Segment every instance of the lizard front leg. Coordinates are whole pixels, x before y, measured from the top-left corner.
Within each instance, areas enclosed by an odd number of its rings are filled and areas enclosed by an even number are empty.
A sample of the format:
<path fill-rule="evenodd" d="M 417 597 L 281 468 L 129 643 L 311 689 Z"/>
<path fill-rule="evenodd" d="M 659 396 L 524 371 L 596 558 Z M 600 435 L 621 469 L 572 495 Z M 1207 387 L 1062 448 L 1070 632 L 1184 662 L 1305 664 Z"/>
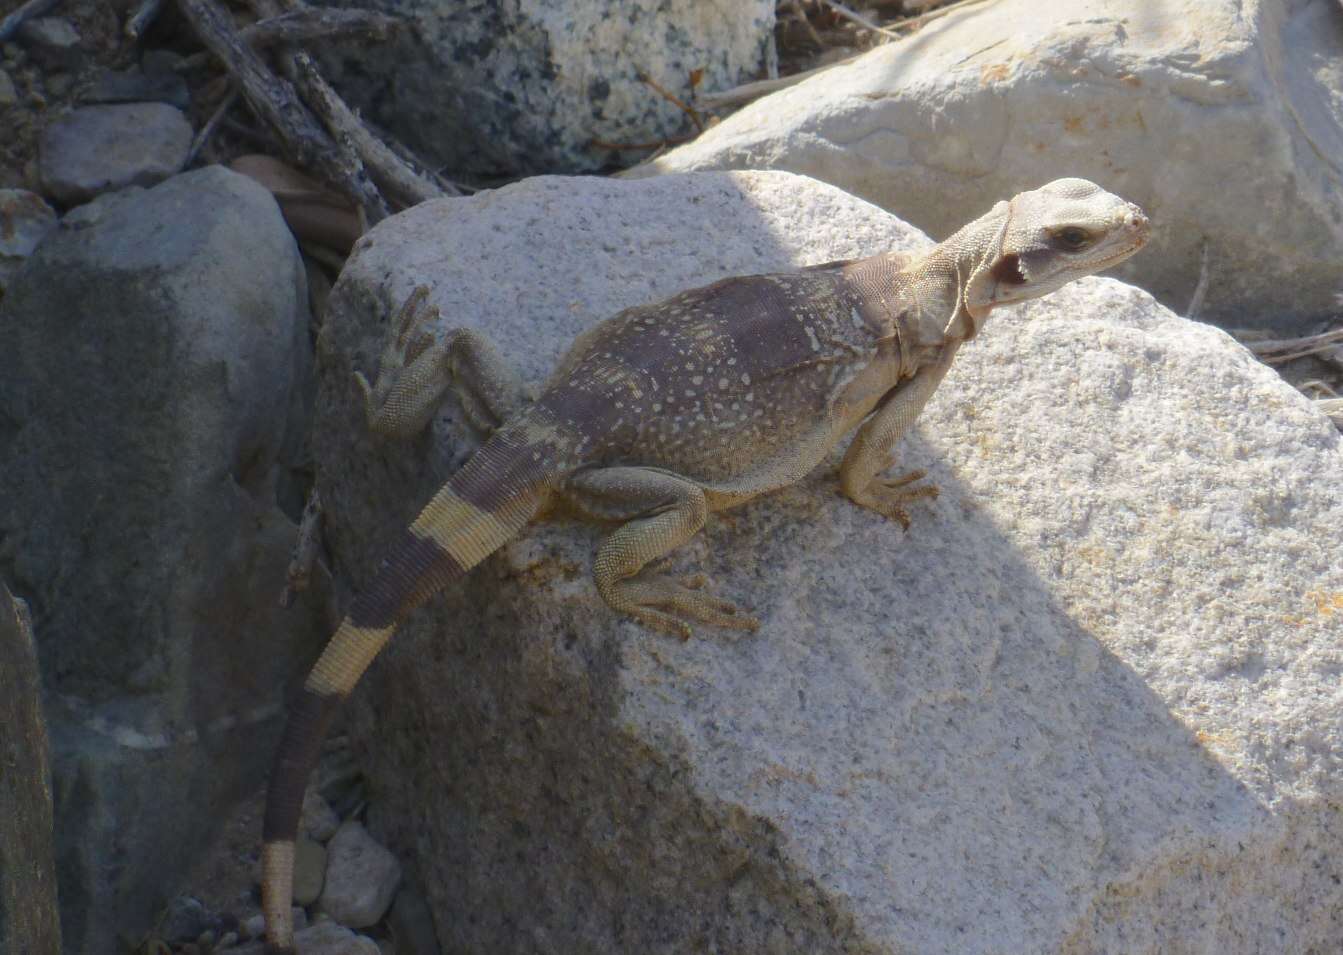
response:
<path fill-rule="evenodd" d="M 473 428 L 488 434 L 523 408 L 527 399 L 519 378 L 498 354 L 490 342 L 474 330 L 456 329 L 441 340 L 435 340 L 431 327 L 439 315 L 437 307 L 424 305 L 429 289 L 419 285 L 405 301 L 394 321 L 380 362 L 376 384 L 371 386 L 361 372 L 354 375 L 363 394 L 370 430 L 390 437 L 405 438 L 414 436 L 426 426 L 445 391 L 454 389 Z"/>
<path fill-rule="evenodd" d="M 875 412 L 860 428 L 847 450 L 840 469 L 840 482 L 843 493 L 856 503 L 896 520 L 907 530 L 911 519 L 903 504 L 914 499 L 937 496 L 938 490 L 934 485 L 915 485 L 926 473 L 922 471 L 914 471 L 895 478 L 883 478 L 878 475 L 891 465 L 891 450 L 913 424 L 949 368 L 956 350 L 956 344 L 948 344 L 936 361 L 919 369 L 913 376 L 892 389 Z"/>
<path fill-rule="evenodd" d="M 612 467 L 578 471 L 567 479 L 562 490 L 565 499 L 591 519 L 624 521 L 600 544 L 594 564 L 594 580 L 599 593 L 612 609 L 630 616 L 651 627 L 687 639 L 692 632 L 689 620 L 748 631 L 757 629 L 760 621 L 739 611 L 736 605 L 701 592 L 708 580 L 703 574 L 679 581 L 664 575 L 645 573 L 645 566 L 685 543 L 703 527 L 708 510 L 702 489 L 690 480 L 663 470 L 634 467 Z"/>

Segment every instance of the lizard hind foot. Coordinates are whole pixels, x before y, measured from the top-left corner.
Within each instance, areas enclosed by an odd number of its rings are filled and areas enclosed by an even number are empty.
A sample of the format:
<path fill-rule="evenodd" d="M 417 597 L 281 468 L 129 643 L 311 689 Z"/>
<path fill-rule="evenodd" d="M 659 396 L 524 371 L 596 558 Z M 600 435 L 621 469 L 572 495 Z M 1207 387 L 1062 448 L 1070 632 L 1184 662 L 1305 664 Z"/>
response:
<path fill-rule="evenodd" d="M 926 477 L 926 472 L 920 469 L 892 478 L 876 478 L 869 484 L 861 498 L 854 502 L 896 521 L 906 530 L 911 526 L 911 516 L 903 505 L 911 501 L 924 498 L 936 498 L 940 492 L 936 485 L 928 484 L 914 484 Z"/>
<path fill-rule="evenodd" d="M 756 631 L 761 622 L 755 617 L 744 613 L 733 603 L 705 593 L 703 589 L 710 581 L 705 574 L 696 574 L 678 580 L 666 575 L 650 574 L 614 582 L 610 594 L 604 594 L 611 606 L 653 629 L 687 640 L 693 635 L 692 622 L 745 631 Z"/>

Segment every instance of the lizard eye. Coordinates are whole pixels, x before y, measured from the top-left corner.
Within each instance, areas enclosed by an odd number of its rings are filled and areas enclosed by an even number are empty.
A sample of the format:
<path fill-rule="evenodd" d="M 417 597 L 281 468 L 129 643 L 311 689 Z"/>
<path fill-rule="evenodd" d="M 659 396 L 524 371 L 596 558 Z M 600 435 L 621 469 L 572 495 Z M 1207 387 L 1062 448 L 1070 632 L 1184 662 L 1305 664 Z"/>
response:
<path fill-rule="evenodd" d="M 1054 235 L 1059 244 L 1068 251 L 1080 251 L 1092 243 L 1092 236 L 1085 230 L 1079 227 L 1071 226 L 1058 230 Z"/>

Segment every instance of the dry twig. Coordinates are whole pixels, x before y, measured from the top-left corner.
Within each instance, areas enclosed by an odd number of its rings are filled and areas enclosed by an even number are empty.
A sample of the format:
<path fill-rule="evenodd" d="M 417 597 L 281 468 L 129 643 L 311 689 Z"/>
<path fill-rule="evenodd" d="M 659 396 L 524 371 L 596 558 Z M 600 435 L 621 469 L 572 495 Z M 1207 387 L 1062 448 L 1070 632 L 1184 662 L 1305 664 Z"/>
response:
<path fill-rule="evenodd" d="M 1290 339 L 1242 342 L 1245 347 L 1267 364 L 1276 364 L 1323 351 L 1343 341 L 1343 327 L 1319 334 Z"/>
<path fill-rule="evenodd" d="M 401 20 L 387 15 L 367 11 L 338 8 L 304 8 L 263 19 L 243 27 L 237 33 L 254 48 L 264 48 L 280 44 L 300 44 L 312 41 L 357 36 L 375 40 L 384 39 L 403 24 Z M 174 69 L 183 72 L 203 67 L 211 61 L 211 53 L 201 52 L 184 58 Z"/>
<path fill-rule="evenodd" d="M 933 21 L 959 9 L 986 2 L 991 2 L 991 0 L 958 0 L 958 2 L 952 3 L 913 17 L 893 22 L 891 26 L 896 29 L 907 29 Z"/>
<path fill-rule="evenodd" d="M 180 9 L 208 50 L 224 63 L 253 111 L 278 134 L 290 159 L 300 167 L 311 169 L 349 198 L 374 222 L 387 216 L 387 206 L 368 178 L 362 164 L 352 152 L 340 148 L 317 122 L 299 99 L 290 83 L 270 72 L 253 49 L 241 38 L 215 0 L 177 0 Z"/>
<path fill-rule="evenodd" d="M 30 19 L 42 16 L 58 5 L 62 0 L 29 0 L 0 21 L 0 42 L 9 40 L 24 22 Z"/>
<path fill-rule="evenodd" d="M 358 155 L 380 187 L 396 196 L 406 206 L 460 192 L 449 193 L 415 171 L 369 130 L 320 74 L 310 56 L 304 52 L 294 53 L 295 78 L 306 101 L 317 113 L 332 134 L 348 143 Z"/>
<path fill-rule="evenodd" d="M 900 39 L 900 34 L 881 26 L 835 0 L 821 0 L 827 7 L 840 16 L 868 30 L 893 39 Z"/>
<path fill-rule="evenodd" d="M 239 97 L 240 93 L 236 86 L 231 86 L 219 105 L 193 140 L 186 159 L 182 168 L 190 167 L 224 118 L 227 113 L 236 102 Z"/>
<path fill-rule="evenodd" d="M 1200 255 L 1200 268 L 1199 277 L 1185 312 L 1184 317 L 1191 320 L 1196 319 L 1202 308 L 1209 282 L 1208 255 L 1208 243 L 1205 238 L 1202 245 Z"/>
<path fill-rule="evenodd" d="M 318 491 L 314 490 L 308 500 L 301 517 L 286 577 L 286 583 L 280 597 L 280 606 L 287 608 L 292 605 L 297 594 L 307 589 L 320 544 L 320 534 L 322 507 Z"/>
<path fill-rule="evenodd" d="M 698 113 L 683 101 L 660 85 L 648 73 L 636 66 L 635 71 L 638 78 L 669 102 L 681 109 L 687 115 L 698 131 L 703 131 L 704 125 Z"/>
<path fill-rule="evenodd" d="M 124 28 L 124 33 L 131 41 L 138 41 L 157 17 L 161 10 L 164 0 L 143 0 L 134 14 L 128 18 Z"/>
<path fill-rule="evenodd" d="M 751 82 L 721 92 L 704 94 L 697 98 L 697 104 L 706 109 L 723 109 L 743 105 L 766 95 L 793 86 L 833 68 L 851 63 L 858 59 L 862 54 L 855 54 L 828 64 L 787 76 Z"/>
<path fill-rule="evenodd" d="M 592 147 L 611 151 L 661 149 L 691 141 L 695 136 L 681 136 L 679 137 L 669 137 L 665 139 L 638 143 L 616 143 L 598 139 L 590 140 Z"/>

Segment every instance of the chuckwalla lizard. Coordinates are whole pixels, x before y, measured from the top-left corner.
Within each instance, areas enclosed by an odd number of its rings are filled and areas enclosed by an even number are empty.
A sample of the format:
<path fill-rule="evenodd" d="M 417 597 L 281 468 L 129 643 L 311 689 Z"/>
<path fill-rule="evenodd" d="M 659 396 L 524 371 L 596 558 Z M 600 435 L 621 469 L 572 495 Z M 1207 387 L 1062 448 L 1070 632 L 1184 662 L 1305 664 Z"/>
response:
<path fill-rule="evenodd" d="M 388 435 L 413 435 L 425 426 L 446 389 L 455 389 L 469 418 L 491 435 L 401 534 L 382 570 L 356 599 L 308 676 L 292 711 L 272 769 L 264 826 L 263 899 L 269 952 L 292 952 L 291 908 L 294 843 L 305 784 L 333 715 L 408 612 L 487 557 L 555 502 L 593 519 L 619 522 L 597 550 L 593 571 L 597 590 L 613 610 L 684 639 L 692 621 L 753 631 L 758 620 L 704 591 L 702 578 L 682 582 L 644 569 L 699 532 L 709 514 L 798 481 L 857 427 L 840 469 L 841 490 L 854 502 L 909 526 L 906 501 L 936 493 L 917 473 L 884 477 L 893 445 L 906 433 L 947 371 L 960 345 L 974 336 L 993 307 L 1034 298 L 1131 257 L 1148 239 L 1148 220 L 1139 208 L 1082 179 L 1068 178 L 1016 195 L 922 254 L 890 253 L 774 274 L 730 278 L 610 317 L 578 338 L 536 400 L 528 404 L 516 379 L 477 333 L 460 330 L 435 343 L 427 329 L 438 313 L 424 306 L 425 288 L 415 290 L 395 320 L 374 388 L 361 377 L 371 429 Z"/>

